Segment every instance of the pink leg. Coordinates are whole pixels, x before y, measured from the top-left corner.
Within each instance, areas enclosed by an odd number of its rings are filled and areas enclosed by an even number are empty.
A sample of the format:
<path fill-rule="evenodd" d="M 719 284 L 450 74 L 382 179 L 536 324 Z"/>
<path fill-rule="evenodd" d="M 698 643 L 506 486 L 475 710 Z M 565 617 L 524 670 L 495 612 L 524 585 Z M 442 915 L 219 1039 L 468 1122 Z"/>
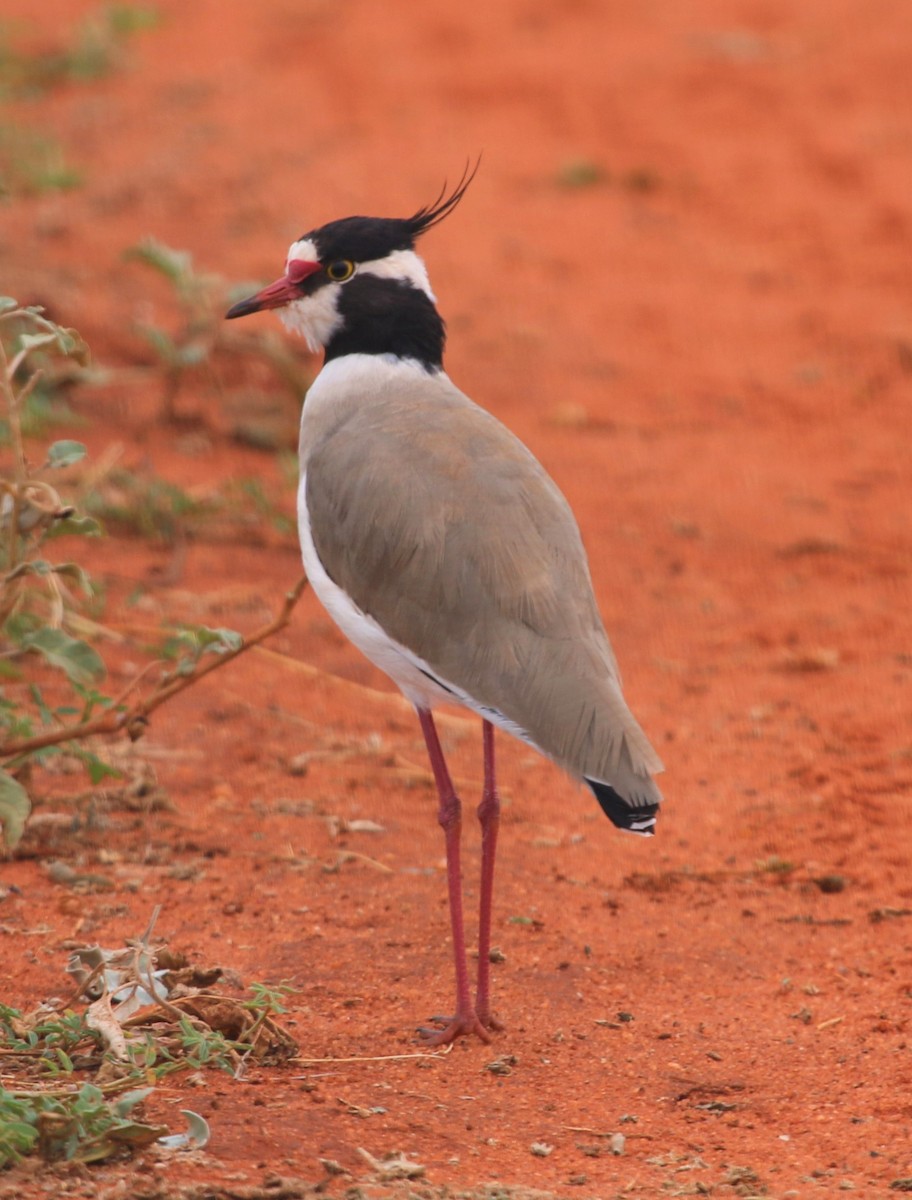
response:
<path fill-rule="evenodd" d="M 477 984 L 475 1008 L 479 1020 L 488 1029 L 502 1029 L 503 1025 L 492 1015 L 490 1001 L 490 957 L 493 884 L 500 811 L 500 802 L 495 779 L 494 730 L 491 723 L 485 720 L 483 726 L 484 768 L 484 786 L 482 798 L 477 810 L 482 832 L 481 890 L 480 895 Z"/>
<path fill-rule="evenodd" d="M 429 1044 L 438 1045 L 450 1042 L 460 1035 L 474 1032 L 485 1041 L 490 1040 L 487 1032 L 478 1018 L 470 996 L 466 956 L 462 902 L 462 883 L 460 857 L 461 804 L 453 786 L 430 711 L 418 709 L 418 716 L 425 739 L 438 792 L 439 803 L 438 820 L 444 831 L 446 851 L 449 901 L 456 980 L 456 1014 L 450 1018 L 434 1018 L 444 1025 L 439 1030 L 423 1029 L 419 1031 Z"/>

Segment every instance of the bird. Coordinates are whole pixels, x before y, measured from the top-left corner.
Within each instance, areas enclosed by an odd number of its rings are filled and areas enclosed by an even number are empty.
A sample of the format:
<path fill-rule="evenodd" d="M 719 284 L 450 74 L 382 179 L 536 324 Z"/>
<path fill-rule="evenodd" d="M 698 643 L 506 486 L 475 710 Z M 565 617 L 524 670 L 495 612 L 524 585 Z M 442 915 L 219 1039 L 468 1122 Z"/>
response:
<path fill-rule="evenodd" d="M 478 164 L 450 191 L 445 183 L 437 198 L 407 218 L 345 217 L 309 230 L 292 243 L 279 279 L 228 309 L 227 320 L 273 309 L 324 361 L 305 398 L 300 425 L 297 517 L 304 567 L 313 591 L 345 635 L 395 683 L 416 710 L 437 790 L 437 818 L 443 830 L 456 986 L 455 1009 L 417 1030 L 426 1043 L 440 1046 L 466 1034 L 488 1041 L 503 1027 L 492 1006 L 489 970 L 494 871 L 501 810 L 495 770 L 495 728 L 517 737 L 587 785 L 614 826 L 643 836 L 653 835 L 661 795 L 653 778 L 664 766 L 624 699 L 618 665 L 600 617 L 581 534 L 568 502 L 530 450 L 498 419 L 458 390 L 443 368 L 445 327 L 416 241 L 453 213 L 474 178 Z M 478 963 L 473 997 L 467 968 L 460 848 L 463 809 L 444 757 L 432 712 L 440 703 L 460 705 L 482 719 L 483 785 L 477 811 L 481 832 Z"/>

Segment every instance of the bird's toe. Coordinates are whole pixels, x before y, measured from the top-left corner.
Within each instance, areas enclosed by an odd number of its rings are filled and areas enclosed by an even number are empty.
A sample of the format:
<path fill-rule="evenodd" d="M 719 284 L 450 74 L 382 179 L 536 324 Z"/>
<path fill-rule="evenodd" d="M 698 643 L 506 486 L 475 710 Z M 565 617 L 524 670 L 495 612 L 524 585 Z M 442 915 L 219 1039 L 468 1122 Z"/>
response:
<path fill-rule="evenodd" d="M 435 1025 L 419 1027 L 416 1033 L 427 1046 L 440 1046 L 449 1044 L 462 1036 L 474 1035 L 487 1044 L 491 1040 L 488 1030 L 474 1011 L 452 1016 L 435 1016 L 428 1019 Z M 492 1024 L 491 1028 L 500 1028 Z"/>

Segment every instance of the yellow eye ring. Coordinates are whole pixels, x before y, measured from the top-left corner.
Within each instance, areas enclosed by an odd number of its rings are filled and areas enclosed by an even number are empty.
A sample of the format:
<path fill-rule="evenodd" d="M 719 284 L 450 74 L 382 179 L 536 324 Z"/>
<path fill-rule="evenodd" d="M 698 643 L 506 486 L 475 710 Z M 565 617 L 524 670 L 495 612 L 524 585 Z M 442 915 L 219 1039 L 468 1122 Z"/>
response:
<path fill-rule="evenodd" d="M 328 265 L 326 269 L 326 273 L 331 280 L 338 282 L 342 282 L 350 278 L 354 272 L 355 268 L 355 264 L 349 260 L 337 260 Z"/>

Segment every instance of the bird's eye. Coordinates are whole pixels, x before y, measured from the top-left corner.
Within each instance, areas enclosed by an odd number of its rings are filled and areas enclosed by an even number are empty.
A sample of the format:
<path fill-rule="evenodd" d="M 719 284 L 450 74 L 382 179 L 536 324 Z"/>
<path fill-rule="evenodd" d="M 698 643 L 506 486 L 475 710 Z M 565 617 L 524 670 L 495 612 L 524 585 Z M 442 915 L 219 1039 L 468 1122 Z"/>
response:
<path fill-rule="evenodd" d="M 353 274 L 355 267 L 353 262 L 349 260 L 337 260 L 327 266 L 326 272 L 330 279 L 339 282 L 347 280 Z"/>

